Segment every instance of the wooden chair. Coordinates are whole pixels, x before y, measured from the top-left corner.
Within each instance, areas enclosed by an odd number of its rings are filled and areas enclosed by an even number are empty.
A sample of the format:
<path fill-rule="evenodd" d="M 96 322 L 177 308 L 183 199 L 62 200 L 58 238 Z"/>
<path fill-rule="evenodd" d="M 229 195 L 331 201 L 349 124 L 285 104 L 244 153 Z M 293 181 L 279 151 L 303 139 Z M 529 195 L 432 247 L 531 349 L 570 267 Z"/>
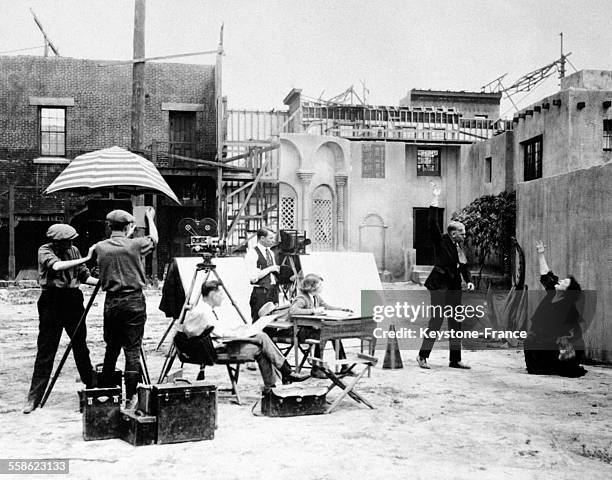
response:
<path fill-rule="evenodd" d="M 225 365 L 231 384 L 231 388 L 219 388 L 218 391 L 229 391 L 235 398 L 237 404 L 241 405 L 240 391 L 238 385 L 241 364 L 242 365 L 246 363 L 255 361 L 255 358 L 251 355 L 231 355 L 228 353 L 223 351 L 215 350 L 216 359 L 214 363 L 217 365 Z M 187 352 L 182 352 L 174 341 L 174 344 L 178 358 L 182 362 L 181 367 L 186 363 L 200 365 L 200 372 L 202 375 L 206 366 L 192 359 Z"/>
<path fill-rule="evenodd" d="M 242 405 L 241 401 L 239 388 L 238 384 L 241 364 L 242 365 L 246 363 L 255 361 L 254 357 L 250 355 L 237 355 L 233 356 L 226 353 L 218 353 L 216 363 L 214 364 L 225 365 L 231 382 L 231 388 L 223 388 L 218 390 L 223 391 L 229 391 L 235 398 L 238 405 Z"/>

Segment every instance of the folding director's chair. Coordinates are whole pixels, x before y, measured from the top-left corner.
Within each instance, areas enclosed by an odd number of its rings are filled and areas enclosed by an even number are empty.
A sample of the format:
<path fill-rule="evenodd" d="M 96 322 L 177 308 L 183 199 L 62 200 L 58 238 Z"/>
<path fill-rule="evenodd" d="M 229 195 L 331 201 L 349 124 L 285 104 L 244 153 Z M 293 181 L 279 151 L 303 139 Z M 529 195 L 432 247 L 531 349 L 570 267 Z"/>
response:
<path fill-rule="evenodd" d="M 377 364 L 378 360 L 376 357 L 360 353 L 353 357 L 345 359 L 339 359 L 331 362 L 327 362 L 315 357 L 309 357 L 309 360 L 314 367 L 319 367 L 331 382 L 326 393 L 329 393 L 335 386 L 339 387 L 342 391 L 338 397 L 333 402 L 325 413 L 331 413 L 347 395 L 358 403 L 363 404 L 374 410 L 374 407 L 365 398 L 355 391 L 355 388 L 362 378 L 369 370 L 369 369 Z M 351 373 L 359 364 L 362 368 L 348 384 L 343 381 L 343 377 Z M 336 373 L 336 366 L 343 366 L 348 365 L 348 370 L 341 374 Z"/>

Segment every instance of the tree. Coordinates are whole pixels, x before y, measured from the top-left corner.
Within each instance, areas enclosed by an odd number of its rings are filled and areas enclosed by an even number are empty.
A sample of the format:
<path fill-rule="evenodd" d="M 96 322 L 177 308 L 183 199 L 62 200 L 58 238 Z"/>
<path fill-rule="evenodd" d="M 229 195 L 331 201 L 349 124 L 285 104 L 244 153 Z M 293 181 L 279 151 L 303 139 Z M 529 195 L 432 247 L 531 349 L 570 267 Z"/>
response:
<path fill-rule="evenodd" d="M 498 253 L 502 259 L 505 274 L 510 270 L 510 260 L 512 248 L 511 238 L 514 234 L 516 221 L 516 196 L 514 191 L 509 192 L 505 191 L 497 195 L 486 195 L 478 198 L 461 210 L 453 214 L 452 220 L 458 220 L 464 224 L 467 232 L 466 239 L 466 245 L 468 249 L 477 260 L 479 265 L 479 273 L 476 286 L 479 286 L 484 266 L 491 253 Z"/>

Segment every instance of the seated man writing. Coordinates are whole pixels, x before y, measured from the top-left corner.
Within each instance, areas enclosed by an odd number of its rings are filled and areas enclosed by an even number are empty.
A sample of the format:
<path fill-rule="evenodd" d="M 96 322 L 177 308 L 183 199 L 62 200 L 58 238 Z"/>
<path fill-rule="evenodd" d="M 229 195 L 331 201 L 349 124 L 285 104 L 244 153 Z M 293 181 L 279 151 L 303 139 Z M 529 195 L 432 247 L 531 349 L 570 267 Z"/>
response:
<path fill-rule="evenodd" d="M 276 384 L 279 372 L 284 383 L 302 381 L 310 376 L 294 373 L 285 358 L 266 333 L 256 331 L 247 325 L 236 328 L 230 328 L 219 319 L 214 309 L 223 303 L 225 296 L 219 281 L 211 280 L 202 285 L 202 298 L 198 305 L 187 315 L 183 324 L 183 334 L 188 338 L 205 337 L 210 334 L 216 350 L 230 355 L 252 355 L 258 363 L 265 388 L 273 388 Z"/>

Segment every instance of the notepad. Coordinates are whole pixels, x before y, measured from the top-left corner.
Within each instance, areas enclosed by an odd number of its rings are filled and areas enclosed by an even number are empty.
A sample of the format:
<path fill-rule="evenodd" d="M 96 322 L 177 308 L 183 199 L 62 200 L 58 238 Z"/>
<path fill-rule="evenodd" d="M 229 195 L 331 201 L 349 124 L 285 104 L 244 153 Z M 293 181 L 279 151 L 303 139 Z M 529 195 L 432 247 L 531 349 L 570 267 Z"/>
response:
<path fill-rule="evenodd" d="M 281 314 L 274 314 L 258 318 L 256 323 L 248 325 L 243 325 L 230 330 L 224 337 L 217 337 L 221 340 L 225 342 L 247 340 L 257 334 L 262 332 L 267 326 L 278 318 Z"/>
<path fill-rule="evenodd" d="M 323 315 L 327 316 L 331 318 L 346 318 L 355 316 L 355 312 L 349 312 L 342 310 L 326 310 L 320 315 Z"/>

